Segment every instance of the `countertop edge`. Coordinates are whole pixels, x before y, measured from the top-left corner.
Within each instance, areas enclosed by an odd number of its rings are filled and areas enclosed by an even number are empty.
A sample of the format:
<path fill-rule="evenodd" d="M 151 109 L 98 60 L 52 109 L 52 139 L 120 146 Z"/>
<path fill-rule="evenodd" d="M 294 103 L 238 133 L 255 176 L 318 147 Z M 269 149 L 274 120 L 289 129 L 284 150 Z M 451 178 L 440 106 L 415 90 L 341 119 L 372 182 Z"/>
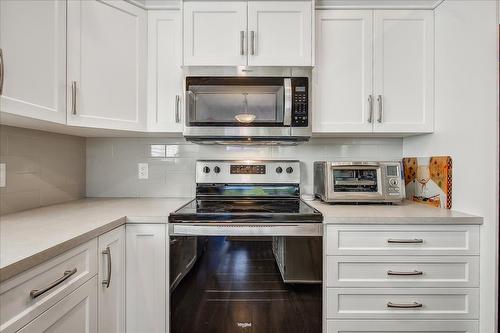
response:
<path fill-rule="evenodd" d="M 9 280 L 9 279 L 49 260 L 61 254 L 93 239 L 107 232 L 127 223 L 127 219 L 125 216 L 109 222 L 101 226 L 63 242 L 53 246 L 47 249 L 25 258 L 4 267 L 0 269 L 0 283 Z"/>
<path fill-rule="evenodd" d="M 483 225 L 483 217 L 445 217 L 433 218 L 411 217 L 395 217 L 375 218 L 361 217 L 363 218 L 347 217 L 332 217 L 328 218 L 324 218 L 323 224 L 333 224 L 354 225 L 358 224 L 363 225 Z"/>

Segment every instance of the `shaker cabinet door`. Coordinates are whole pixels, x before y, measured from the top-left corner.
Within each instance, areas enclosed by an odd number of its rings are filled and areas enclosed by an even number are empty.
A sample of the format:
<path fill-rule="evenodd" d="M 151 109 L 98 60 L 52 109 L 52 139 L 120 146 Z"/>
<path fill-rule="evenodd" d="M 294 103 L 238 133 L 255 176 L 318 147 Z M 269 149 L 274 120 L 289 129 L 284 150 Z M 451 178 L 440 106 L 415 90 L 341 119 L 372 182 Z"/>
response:
<path fill-rule="evenodd" d="M 78 1 L 68 1 L 68 80 L 67 88 L 68 125 L 100 128 L 129 130 L 144 130 L 146 119 L 146 97 L 147 17 L 146 11 L 125 1 L 107 0 L 82 0 Z"/>
<path fill-rule="evenodd" d="M 182 110 L 183 96 L 182 91 L 183 72 L 181 67 L 182 63 L 182 38 L 181 15 L 176 11 L 148 11 L 148 18 L 148 131 L 155 132 L 182 132 L 183 128 L 182 121 L 183 117 Z"/>
<path fill-rule="evenodd" d="M 319 11 L 316 20 L 316 66 L 313 73 L 314 78 L 313 83 L 314 98 L 313 131 L 329 133 L 338 132 L 371 132 L 373 120 L 372 109 L 373 104 L 372 87 L 372 10 L 334 10 L 330 11 Z"/>
<path fill-rule="evenodd" d="M 118 333 L 125 332 L 125 273 L 125 226 L 121 226 L 102 235 L 98 239 L 99 268 L 98 272 L 99 282 L 98 288 L 99 318 L 99 332 L 114 333 Z"/>
<path fill-rule="evenodd" d="M 434 15 L 432 10 L 375 10 L 374 15 L 374 94 L 376 99 L 374 132 L 432 132 L 434 127 Z"/>
<path fill-rule="evenodd" d="M 247 30 L 247 2 L 243 1 L 229 1 L 225 2 L 211 1 L 194 1 L 183 3 L 184 32 L 184 66 L 245 66 L 247 63 L 247 52 L 246 48 Z"/>
<path fill-rule="evenodd" d="M 60 123 L 66 123 L 66 1 L 52 0 L 1 0 L 0 5 L 0 69 L 3 73 L 3 81 L 0 77 L 0 112 Z"/>
<path fill-rule="evenodd" d="M 312 1 L 248 1 L 248 64 L 251 66 L 312 66 Z"/>

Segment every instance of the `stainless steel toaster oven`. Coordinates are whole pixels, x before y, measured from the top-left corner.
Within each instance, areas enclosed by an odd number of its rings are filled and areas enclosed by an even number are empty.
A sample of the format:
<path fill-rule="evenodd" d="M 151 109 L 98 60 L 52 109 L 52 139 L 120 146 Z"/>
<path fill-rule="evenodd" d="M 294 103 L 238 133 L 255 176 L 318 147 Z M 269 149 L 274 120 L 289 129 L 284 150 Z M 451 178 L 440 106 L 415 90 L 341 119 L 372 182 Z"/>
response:
<path fill-rule="evenodd" d="M 405 196 L 404 183 L 402 175 L 402 167 L 401 162 L 397 161 L 377 162 L 333 162 L 321 161 L 314 163 L 314 192 L 315 196 L 326 202 L 339 203 L 373 202 L 374 203 L 397 203 L 402 201 Z"/>

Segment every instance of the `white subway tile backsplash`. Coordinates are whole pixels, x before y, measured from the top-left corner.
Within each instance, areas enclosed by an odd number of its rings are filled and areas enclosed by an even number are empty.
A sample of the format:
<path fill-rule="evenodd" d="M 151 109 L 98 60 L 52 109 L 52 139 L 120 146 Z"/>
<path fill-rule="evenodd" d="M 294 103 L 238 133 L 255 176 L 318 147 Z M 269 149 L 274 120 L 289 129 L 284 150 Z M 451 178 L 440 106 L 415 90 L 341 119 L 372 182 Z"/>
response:
<path fill-rule="evenodd" d="M 119 197 L 192 197 L 195 192 L 195 162 L 199 159 L 295 159 L 301 161 L 302 193 L 311 193 L 313 189 L 313 162 L 321 160 L 393 160 L 402 158 L 402 140 L 395 138 L 315 138 L 308 143 L 296 146 L 240 146 L 198 145 L 186 142 L 179 138 L 88 138 L 87 143 L 87 196 L 94 197 L 114 196 Z M 137 163 L 149 163 L 149 180 L 137 180 Z M 151 157 L 152 145 L 165 146 L 165 157 Z"/>

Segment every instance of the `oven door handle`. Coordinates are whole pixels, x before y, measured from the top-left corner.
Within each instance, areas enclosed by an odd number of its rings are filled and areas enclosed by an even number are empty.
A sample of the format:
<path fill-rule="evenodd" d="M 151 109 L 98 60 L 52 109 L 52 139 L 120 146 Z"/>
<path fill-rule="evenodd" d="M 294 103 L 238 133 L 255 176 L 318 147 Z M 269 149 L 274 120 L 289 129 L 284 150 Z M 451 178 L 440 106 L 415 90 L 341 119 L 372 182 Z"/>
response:
<path fill-rule="evenodd" d="M 170 236 L 177 236 L 198 235 L 202 236 L 322 236 L 322 223 L 284 223 L 270 224 L 248 223 L 224 223 L 208 222 L 206 223 L 174 223 L 170 225 Z"/>
<path fill-rule="evenodd" d="M 284 78 L 284 117 L 283 122 L 284 126 L 291 126 L 292 110 L 292 91 L 291 78 Z"/>

